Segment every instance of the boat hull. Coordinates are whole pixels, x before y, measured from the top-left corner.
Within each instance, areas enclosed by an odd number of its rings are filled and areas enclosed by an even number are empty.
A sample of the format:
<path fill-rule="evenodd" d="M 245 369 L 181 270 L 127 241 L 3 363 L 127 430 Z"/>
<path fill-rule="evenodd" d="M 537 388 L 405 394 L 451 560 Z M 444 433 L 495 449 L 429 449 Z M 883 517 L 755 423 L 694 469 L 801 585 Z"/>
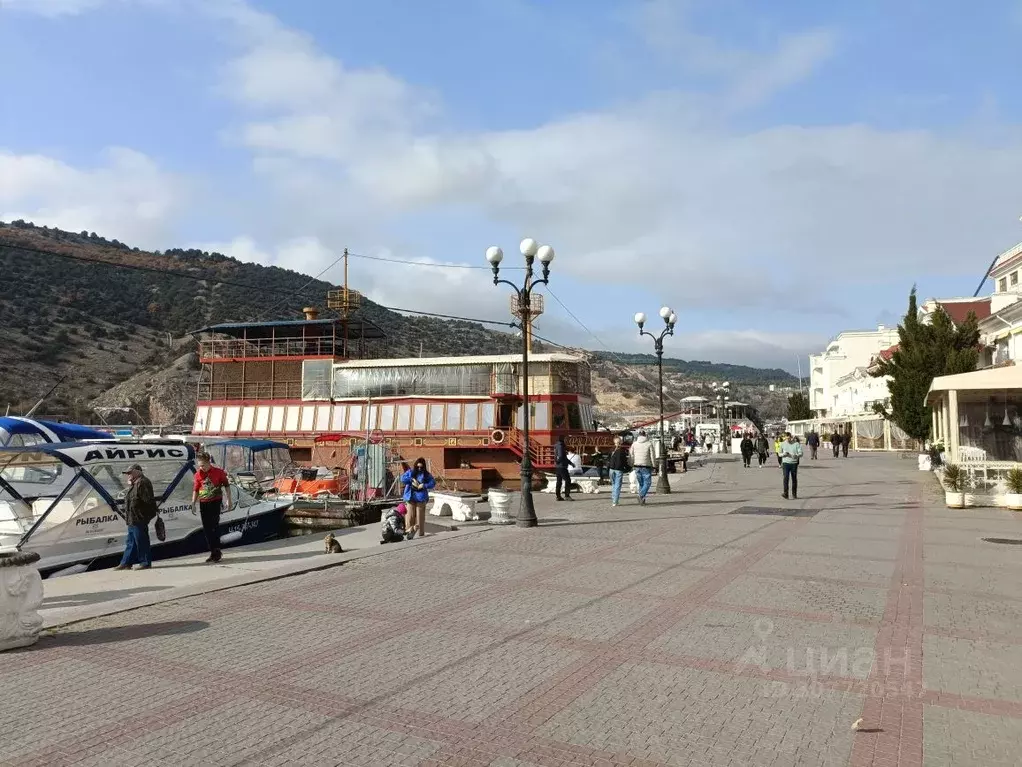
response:
<path fill-rule="evenodd" d="M 222 547 L 227 548 L 262 542 L 278 537 L 284 528 L 284 516 L 290 504 L 283 504 L 252 511 L 247 518 L 230 518 L 221 521 L 218 534 L 221 538 L 232 533 L 241 533 L 241 537 Z M 69 552 L 58 556 L 47 556 L 40 550 L 41 557 L 38 568 L 44 578 L 74 565 L 87 564 L 87 571 L 99 570 L 117 565 L 123 555 L 123 543 L 115 547 L 110 547 L 97 556 L 94 551 Z M 196 516 L 196 525 L 182 534 L 163 542 L 159 542 L 151 528 L 150 535 L 153 561 L 159 561 L 209 551 L 200 519 Z M 24 550 L 31 550 L 31 545 L 27 545 Z"/>

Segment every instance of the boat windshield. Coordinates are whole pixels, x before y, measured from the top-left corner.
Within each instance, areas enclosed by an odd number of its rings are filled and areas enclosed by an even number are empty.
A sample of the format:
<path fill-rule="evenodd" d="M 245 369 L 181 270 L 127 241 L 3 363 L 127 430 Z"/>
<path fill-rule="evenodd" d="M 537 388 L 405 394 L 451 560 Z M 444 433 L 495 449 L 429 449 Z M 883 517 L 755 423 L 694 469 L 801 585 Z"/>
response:
<path fill-rule="evenodd" d="M 30 498 L 48 495 L 54 495 L 60 492 L 70 475 L 71 470 L 55 457 L 42 453 L 19 453 L 13 456 L 0 456 L 0 478 L 15 488 L 20 495 L 26 498 Z M 32 435 L 14 435 L 18 437 Z"/>
<path fill-rule="evenodd" d="M 265 480 L 277 478 L 291 462 L 290 451 L 285 447 L 278 447 L 254 452 L 252 470 L 258 480 Z"/>
<path fill-rule="evenodd" d="M 30 446 L 46 442 L 46 440 L 41 434 L 27 433 L 13 433 L 4 427 L 0 427 L 0 447 L 13 447 Z"/>
<path fill-rule="evenodd" d="M 86 469 L 101 487 L 115 499 L 122 498 L 130 484 L 128 476 L 122 473 L 132 464 L 125 462 L 104 462 L 90 466 Z M 178 476 L 184 465 L 183 461 L 164 460 L 142 463 L 143 471 L 152 484 L 155 497 L 160 498 L 165 494 L 169 486 Z M 189 496 L 191 491 L 191 478 L 187 476 L 180 481 L 188 490 Z"/>

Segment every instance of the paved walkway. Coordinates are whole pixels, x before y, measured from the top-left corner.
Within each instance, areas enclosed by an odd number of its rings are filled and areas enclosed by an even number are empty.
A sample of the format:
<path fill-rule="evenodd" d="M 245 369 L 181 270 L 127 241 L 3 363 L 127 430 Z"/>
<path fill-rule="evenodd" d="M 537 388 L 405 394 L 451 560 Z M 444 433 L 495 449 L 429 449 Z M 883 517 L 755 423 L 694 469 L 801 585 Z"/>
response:
<path fill-rule="evenodd" d="M 392 552 L 335 568 L 174 601 L 70 626 L 28 651 L 0 655 L 0 764 L 11 765 L 464 765 L 985 765 L 1016 765 L 1022 745 L 1022 602 L 1017 595 L 1022 547 L 984 543 L 981 536 L 1022 537 L 1022 520 L 996 510 L 945 510 L 931 479 L 897 456 L 852 456 L 803 466 L 801 500 L 787 504 L 779 498 L 777 467 L 745 470 L 733 460 L 679 477 L 680 492 L 647 504 L 610 508 L 607 495 L 582 497 L 571 505 L 541 496 L 539 530 L 500 529 Z M 782 506 L 802 510 L 799 516 L 739 514 L 737 508 Z"/>

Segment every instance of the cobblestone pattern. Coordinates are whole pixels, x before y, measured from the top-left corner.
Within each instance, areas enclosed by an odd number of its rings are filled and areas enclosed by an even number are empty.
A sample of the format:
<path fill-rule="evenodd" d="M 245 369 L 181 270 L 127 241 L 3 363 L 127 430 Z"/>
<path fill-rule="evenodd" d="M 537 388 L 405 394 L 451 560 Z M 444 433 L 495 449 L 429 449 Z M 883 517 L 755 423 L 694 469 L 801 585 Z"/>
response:
<path fill-rule="evenodd" d="M 682 479 L 687 489 L 643 507 L 610 508 L 605 496 L 585 497 L 570 505 L 540 500 L 540 517 L 552 523 L 534 530 L 501 529 L 419 550 L 401 549 L 353 565 L 171 602 L 71 627 L 28 651 L 0 655 L 0 687 L 28 693 L 0 697 L 1 765 L 494 765 L 826 765 L 1015 764 L 1022 742 L 1021 603 L 1005 585 L 1016 568 L 1000 550 L 977 539 L 1007 532 L 1007 515 L 923 509 L 929 481 L 892 457 L 856 456 L 801 473 L 801 506 L 825 509 L 812 520 L 728 515 L 738 505 L 778 506 L 777 472 L 744 472 L 732 462 L 693 472 Z"/>

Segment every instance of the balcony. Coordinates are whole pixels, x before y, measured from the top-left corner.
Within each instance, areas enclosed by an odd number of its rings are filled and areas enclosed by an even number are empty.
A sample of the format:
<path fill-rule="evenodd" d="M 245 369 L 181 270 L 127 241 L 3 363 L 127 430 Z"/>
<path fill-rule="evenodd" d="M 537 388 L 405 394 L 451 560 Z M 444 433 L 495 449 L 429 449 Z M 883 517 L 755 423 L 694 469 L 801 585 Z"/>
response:
<path fill-rule="evenodd" d="M 205 402 L 249 400 L 300 400 L 302 396 L 302 381 L 271 382 L 221 383 L 203 382 L 199 382 L 197 398 L 199 402 Z"/>
<path fill-rule="evenodd" d="M 324 357 L 340 359 L 372 359 L 385 357 L 385 347 L 379 344 L 369 344 L 359 340 L 351 340 L 347 346 L 342 338 L 331 337 L 317 338 L 285 338 L 248 340 L 236 339 L 219 339 L 203 340 L 199 342 L 199 357 L 202 362 L 231 360 Z"/>

